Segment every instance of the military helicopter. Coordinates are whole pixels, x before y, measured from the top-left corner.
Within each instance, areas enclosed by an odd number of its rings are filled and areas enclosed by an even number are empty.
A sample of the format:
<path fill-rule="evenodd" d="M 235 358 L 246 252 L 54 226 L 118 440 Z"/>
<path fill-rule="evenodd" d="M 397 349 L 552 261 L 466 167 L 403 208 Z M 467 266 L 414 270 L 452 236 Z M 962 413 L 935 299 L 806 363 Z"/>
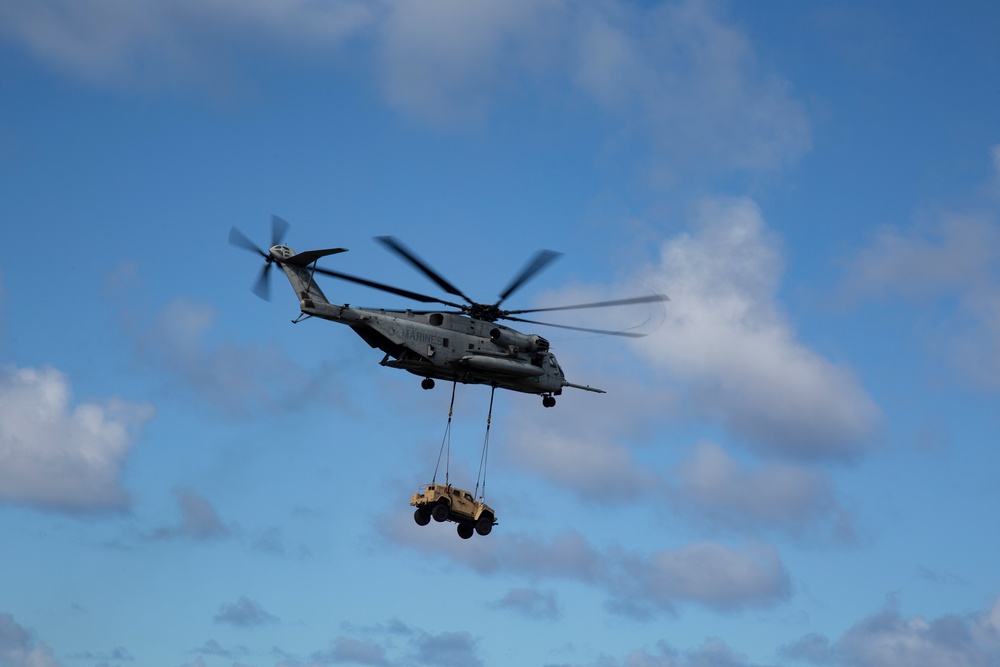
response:
<path fill-rule="evenodd" d="M 266 252 L 235 227 L 231 229 L 228 242 L 263 256 L 265 263 L 251 291 L 265 300 L 270 300 L 269 271 L 275 264 L 283 270 L 299 300 L 300 313 L 293 323 L 314 317 L 347 325 L 369 345 L 386 353 L 380 365 L 405 370 L 423 378 L 421 387 L 432 390 L 437 380 L 486 385 L 542 396 L 543 407 L 552 407 L 565 387 L 605 394 L 601 389 L 568 382 L 546 339 L 536 334 L 526 334 L 498 323 L 503 320 L 616 336 L 639 337 L 645 334 L 570 326 L 524 319 L 521 314 L 597 308 L 669 301 L 667 296 L 656 294 L 624 299 L 545 308 L 510 310 L 501 308 L 502 303 L 561 254 L 550 250 L 540 250 L 503 290 L 494 304 L 473 301 L 393 237 L 381 236 L 377 240 L 429 278 L 447 293 L 461 298 L 465 303 L 457 303 L 316 266 L 321 258 L 347 251 L 342 247 L 296 252 L 282 242 L 290 224 L 277 216 L 272 216 L 271 246 Z M 437 304 L 453 309 L 424 311 L 360 308 L 330 303 L 315 281 L 317 274 L 347 281 L 424 303 Z"/>

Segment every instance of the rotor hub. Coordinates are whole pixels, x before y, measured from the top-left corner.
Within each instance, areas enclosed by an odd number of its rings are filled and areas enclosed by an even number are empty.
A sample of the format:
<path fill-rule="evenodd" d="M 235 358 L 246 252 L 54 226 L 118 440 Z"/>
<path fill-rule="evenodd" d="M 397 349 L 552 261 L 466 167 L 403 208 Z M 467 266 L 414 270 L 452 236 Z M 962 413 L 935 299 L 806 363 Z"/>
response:
<path fill-rule="evenodd" d="M 471 318 L 493 323 L 499 319 L 503 318 L 506 313 L 496 305 L 487 304 L 474 303 L 464 309 Z"/>

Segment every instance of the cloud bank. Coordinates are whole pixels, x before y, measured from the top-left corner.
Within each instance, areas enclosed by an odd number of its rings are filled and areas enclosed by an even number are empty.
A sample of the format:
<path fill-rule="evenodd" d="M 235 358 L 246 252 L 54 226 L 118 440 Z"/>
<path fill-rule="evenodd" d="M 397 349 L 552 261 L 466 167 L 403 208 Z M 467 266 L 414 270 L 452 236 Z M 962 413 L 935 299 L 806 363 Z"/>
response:
<path fill-rule="evenodd" d="M 995 391 L 1000 388 L 1000 292 L 1000 225 L 993 214 L 959 215 L 948 214 L 927 226 L 906 228 L 886 227 L 849 260 L 841 292 L 849 301 L 904 299 L 920 306 L 937 319 L 929 335 L 925 332 L 924 343 L 936 348 L 961 378 L 975 386 Z"/>
<path fill-rule="evenodd" d="M 685 164 L 685 172 L 722 169 L 744 172 L 773 172 L 794 163 L 812 144 L 804 105 L 795 97 L 789 82 L 761 63 L 748 37 L 725 17 L 718 3 L 690 0 L 653 6 L 616 1 L 550 0 L 487 0 L 471 3 L 460 0 L 296 1 L 283 3 L 213 0 L 123 4 L 110 0 L 95 0 L 83 8 L 71 0 L 11 0 L 0 5 L 0 35 L 49 66 L 94 85 L 146 90 L 200 88 L 214 95 L 233 89 L 233 80 L 252 81 L 261 75 L 238 56 L 262 51 L 274 58 L 305 62 L 315 72 L 321 63 L 373 78 L 383 102 L 406 117 L 441 128 L 469 125 L 501 110 L 508 101 L 534 95 L 575 113 L 583 109 L 601 114 L 619 127 L 618 135 L 652 151 L 663 179 L 673 180 L 681 175 L 670 165 Z"/>
<path fill-rule="evenodd" d="M 182 487 L 174 489 L 174 494 L 177 501 L 181 516 L 178 525 L 160 527 L 152 533 L 152 538 L 156 540 L 183 538 L 202 541 L 226 538 L 232 534 L 232 530 L 223 524 L 212 504 L 206 499 L 191 489 Z"/>
<path fill-rule="evenodd" d="M 516 575 L 529 581 L 548 580 L 571 580 L 604 590 L 608 595 L 606 606 L 612 613 L 645 620 L 662 613 L 675 613 L 678 605 L 695 604 L 721 611 L 767 607 L 788 598 L 792 591 L 791 581 L 777 552 L 771 546 L 751 544 L 733 547 L 717 543 L 703 542 L 659 550 L 648 554 L 629 552 L 619 547 L 598 549 L 579 533 L 570 530 L 544 539 L 522 534 L 507 534 L 502 542 L 441 540 L 437 532 L 449 527 L 435 525 L 429 529 L 420 529 L 407 516 L 395 515 L 379 524 L 383 539 L 426 553 L 433 553 L 484 575 Z M 554 603 L 511 593 L 505 606 L 529 607 L 534 611 L 554 612 Z"/>
<path fill-rule="evenodd" d="M 68 378 L 56 369 L 3 367 L 0 374 L 0 500 L 70 513 L 125 509 L 130 499 L 121 482 L 121 472 L 141 425 L 154 415 L 151 405 L 129 403 L 118 399 L 74 405 Z"/>
<path fill-rule="evenodd" d="M 631 349 L 643 366 L 621 379 L 594 380 L 611 391 L 605 396 L 577 395 L 560 402 L 558 421 L 537 411 L 524 411 L 513 418 L 508 446 L 511 464 L 586 497 L 599 482 L 617 489 L 612 502 L 631 502 L 664 492 L 681 508 L 731 526 L 775 528 L 801 535 L 820 522 L 831 523 L 827 538 L 843 539 L 851 534 L 850 519 L 838 504 L 830 481 L 815 465 L 856 459 L 871 447 L 881 423 L 881 412 L 850 367 L 828 360 L 799 339 L 777 296 L 784 264 L 779 240 L 768 230 L 755 203 L 745 198 L 704 200 L 689 231 L 663 241 L 657 263 L 642 274 L 641 286 L 614 290 L 614 294 L 648 291 L 651 284 L 671 295 L 663 310 L 664 321 Z M 732 457 L 721 444 L 699 442 L 685 459 L 659 469 L 629 443 L 646 441 L 677 450 L 679 444 L 656 434 L 665 425 L 693 418 L 722 424 L 733 444 L 748 446 L 765 461 L 757 467 Z M 615 373 L 632 361 L 610 361 Z M 583 300 L 609 298 L 608 293 L 594 292 Z"/>
<path fill-rule="evenodd" d="M 635 346 L 639 353 L 682 385 L 689 400 L 686 409 L 720 418 L 730 431 L 752 443 L 763 453 L 804 460 L 851 458 L 865 450 L 880 418 L 880 412 L 851 371 L 828 360 L 799 341 L 790 322 L 778 306 L 777 291 L 783 266 L 778 240 L 767 230 L 757 205 L 747 198 L 705 200 L 694 222 L 694 231 L 667 241 L 662 248 L 659 266 L 651 271 L 646 282 L 664 287 L 673 299 L 666 309 L 666 322 Z"/>
<path fill-rule="evenodd" d="M 833 485 L 829 478 L 818 470 L 790 463 L 767 463 L 755 466 L 745 465 L 728 454 L 719 444 L 704 441 L 695 446 L 687 457 L 680 461 L 665 480 L 666 492 L 677 512 L 707 519 L 737 533 L 751 534 L 776 528 L 796 537 L 820 537 L 828 541 L 847 541 L 855 537 L 851 518 L 837 500 Z"/>
<path fill-rule="evenodd" d="M 890 597 L 882 609 L 857 622 L 837 640 L 832 642 L 822 635 L 810 634 L 782 648 L 779 655 L 802 663 L 840 667 L 944 667 L 955 665 L 966 667 L 984 667 L 1000 664 L 1000 600 L 995 600 L 989 609 L 961 615 L 947 615 L 930 621 L 920 616 L 907 618 L 902 615 L 898 598 Z"/>
<path fill-rule="evenodd" d="M 214 617 L 214 621 L 219 624 L 227 624 L 237 627 L 252 627 L 270 624 L 279 621 L 276 617 L 265 610 L 257 603 L 244 596 L 233 603 L 222 604 L 218 613 Z"/>
<path fill-rule="evenodd" d="M 1000 238 L 1000 222 L 998 202 L 1000 175 L 1000 145 L 991 150 L 993 172 L 987 180 L 986 204 L 967 212 L 942 212 L 929 221 L 908 226 L 886 226 L 848 258 L 839 292 L 847 303 L 901 299 L 917 305 L 926 314 L 917 319 L 934 321 L 924 332 L 924 342 L 949 363 L 963 381 L 978 388 L 993 391 L 1000 390 Z"/>
<path fill-rule="evenodd" d="M 263 347 L 226 341 L 215 343 L 217 311 L 207 303 L 187 298 L 178 298 L 164 305 L 148 323 L 141 324 L 132 333 L 139 361 L 160 370 L 182 394 L 215 406 L 234 416 L 244 416 L 279 410 L 288 411 L 327 401 L 342 401 L 343 395 L 335 380 L 338 374 L 331 361 L 323 362 L 312 368 L 305 368 L 294 362 L 277 346 Z"/>
<path fill-rule="evenodd" d="M 48 645 L 36 639 L 32 632 L 17 623 L 11 614 L 0 613 L 0 665 L 12 667 L 59 667 L 59 663 Z"/>

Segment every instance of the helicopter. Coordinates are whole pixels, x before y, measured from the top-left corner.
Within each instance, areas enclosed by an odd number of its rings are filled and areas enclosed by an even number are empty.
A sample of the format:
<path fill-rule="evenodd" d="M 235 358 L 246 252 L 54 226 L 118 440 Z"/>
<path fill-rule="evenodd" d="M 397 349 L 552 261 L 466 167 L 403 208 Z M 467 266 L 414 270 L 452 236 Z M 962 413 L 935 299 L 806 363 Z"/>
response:
<path fill-rule="evenodd" d="M 316 265 L 319 259 L 348 251 L 341 247 L 296 252 L 282 241 L 291 225 L 278 216 L 271 216 L 271 245 L 266 251 L 235 227 L 230 228 L 229 243 L 260 255 L 266 261 L 252 289 L 257 296 L 270 301 L 270 269 L 276 265 L 282 269 L 299 300 L 300 313 L 293 323 L 314 317 L 348 326 L 370 346 L 385 353 L 380 365 L 405 370 L 422 378 L 422 389 L 433 389 L 436 380 L 485 385 L 541 396 L 543 407 L 553 407 L 565 387 L 598 393 L 607 393 L 595 387 L 568 382 L 547 340 L 538 334 L 526 334 L 497 322 L 501 320 L 624 337 L 640 337 L 646 334 L 579 327 L 524 319 L 522 314 L 608 307 L 670 301 L 668 296 L 657 294 L 615 300 L 533 309 L 509 310 L 500 307 L 505 300 L 562 254 L 551 250 L 539 250 L 491 304 L 473 301 L 394 237 L 381 235 L 376 240 L 421 272 L 445 292 L 465 302 L 458 303 L 327 269 Z M 435 304 L 449 308 L 428 311 L 361 308 L 331 303 L 315 281 L 317 274 L 343 280 L 427 304 Z"/>

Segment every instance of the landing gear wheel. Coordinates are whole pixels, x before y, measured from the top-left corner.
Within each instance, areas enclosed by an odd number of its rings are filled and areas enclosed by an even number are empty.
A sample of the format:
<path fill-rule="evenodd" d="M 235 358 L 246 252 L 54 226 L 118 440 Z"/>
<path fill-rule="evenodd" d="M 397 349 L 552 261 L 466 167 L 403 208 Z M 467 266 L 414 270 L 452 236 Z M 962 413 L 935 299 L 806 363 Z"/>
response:
<path fill-rule="evenodd" d="M 544 396 L 542 400 L 543 407 L 549 408 L 554 407 L 556 403 L 556 399 L 552 396 Z"/>
<path fill-rule="evenodd" d="M 488 535 L 491 533 L 493 526 L 493 516 L 485 515 L 480 517 L 475 526 L 475 530 L 479 535 L 484 536 Z"/>
<path fill-rule="evenodd" d="M 436 522 L 443 522 L 447 520 L 450 512 L 448 505 L 442 503 L 434 506 L 434 507 L 431 511 L 431 515 Z"/>
<path fill-rule="evenodd" d="M 424 378 L 421 383 L 421 387 L 425 390 L 429 390 L 434 388 L 435 384 L 434 380 L 431 378 Z"/>
<path fill-rule="evenodd" d="M 468 524 L 459 524 L 457 528 L 457 532 L 459 536 L 463 539 L 468 539 L 472 537 L 474 530 L 472 526 Z"/>
<path fill-rule="evenodd" d="M 426 526 L 430 522 L 431 514 L 426 508 L 420 507 L 415 510 L 414 515 L 414 519 L 417 524 L 421 526 Z"/>

